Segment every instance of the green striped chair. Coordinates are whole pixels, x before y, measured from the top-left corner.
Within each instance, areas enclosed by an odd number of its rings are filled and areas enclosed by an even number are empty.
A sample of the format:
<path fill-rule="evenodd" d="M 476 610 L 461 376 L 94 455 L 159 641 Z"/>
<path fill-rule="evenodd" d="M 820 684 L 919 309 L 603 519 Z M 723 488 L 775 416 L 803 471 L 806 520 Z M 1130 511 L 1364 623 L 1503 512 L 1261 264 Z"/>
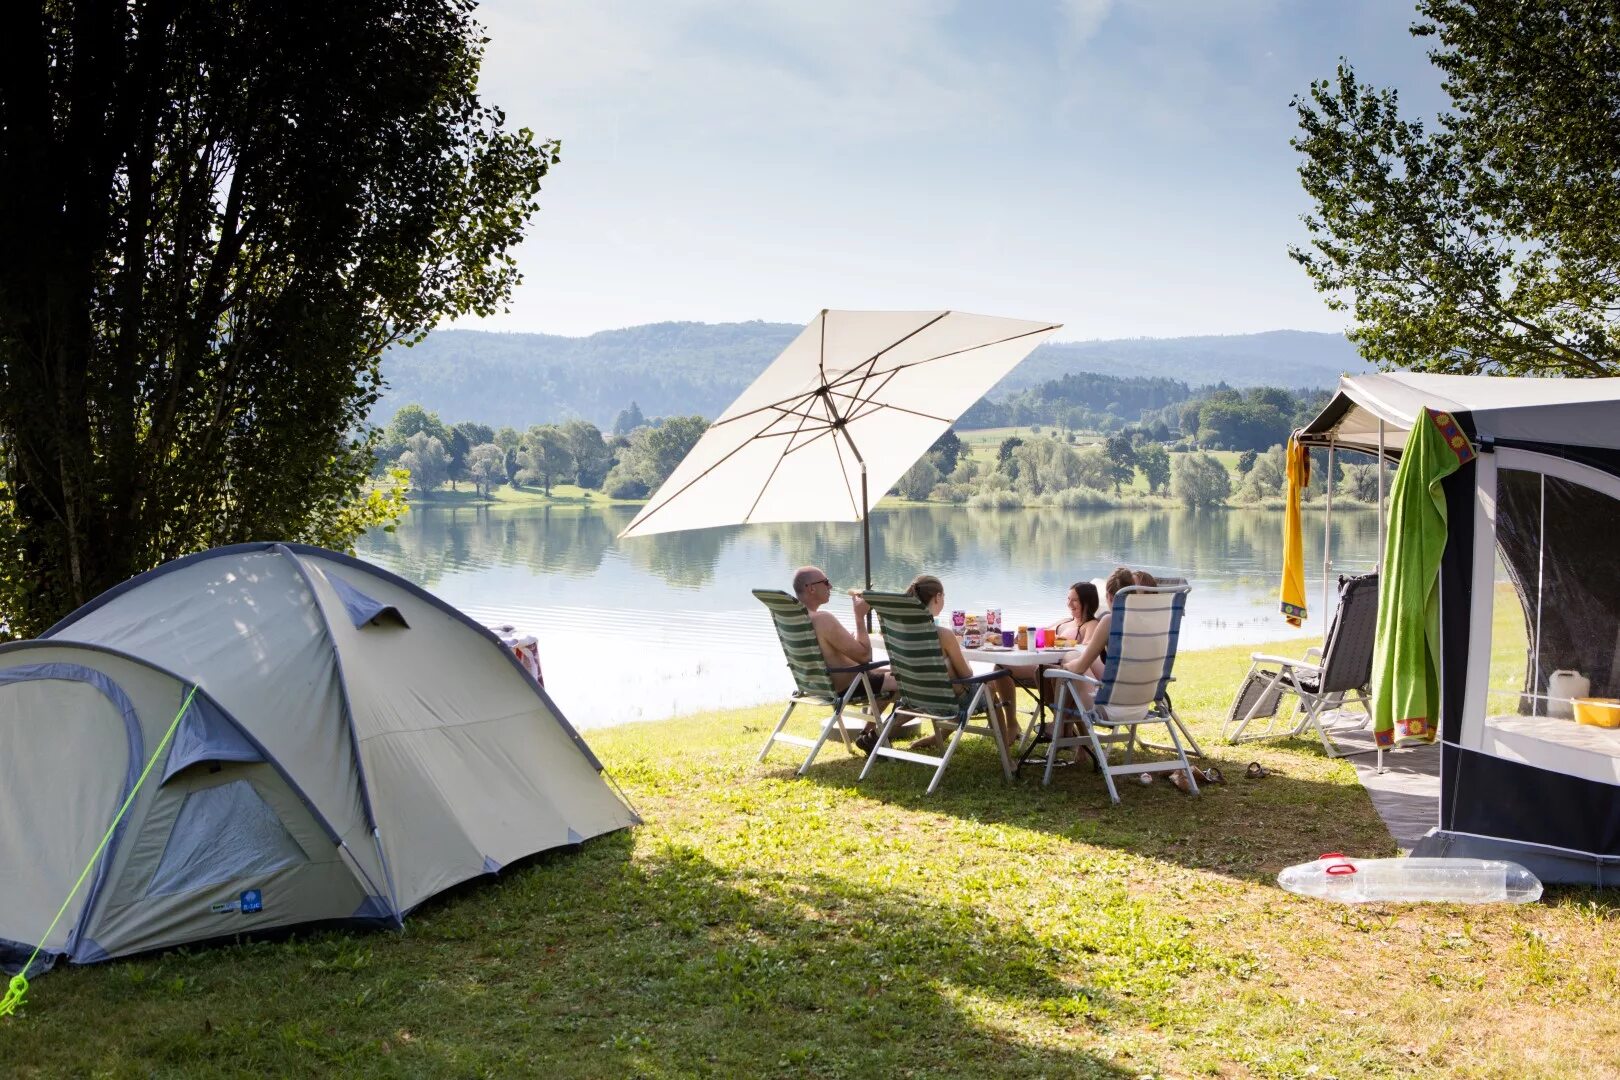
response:
<path fill-rule="evenodd" d="M 992 702 L 988 683 L 1004 674 L 1000 670 L 964 679 L 952 678 L 933 617 L 914 596 L 866 591 L 863 595 L 879 618 L 890 667 L 899 688 L 899 701 L 890 711 L 860 777 L 864 779 L 881 756 L 933 766 L 934 774 L 926 793 L 934 793 L 964 733 L 991 735 L 997 747 L 1005 778 L 1012 780 L 1012 765 L 1001 729 L 989 712 Z M 937 733 L 948 726 L 952 730 L 944 752 L 938 756 L 896 749 L 889 742 L 900 722 L 910 719 L 930 722 Z M 988 723 L 977 725 L 971 721 L 982 714 Z"/>
<path fill-rule="evenodd" d="M 773 744 L 778 742 L 808 748 L 810 752 L 798 769 L 798 775 L 804 775 L 833 731 L 837 731 L 847 750 L 853 755 L 854 749 L 843 715 L 847 705 L 864 700 L 869 718 L 875 698 L 870 676 L 887 665 L 881 661 L 847 667 L 829 668 L 822 653 L 807 610 L 796 598 L 784 591 L 755 589 L 753 593 L 769 610 L 796 687 L 784 712 L 756 759 L 763 762 Z M 793 712 L 801 704 L 831 709 L 815 738 L 789 733 L 784 730 Z M 857 677 L 842 694 L 835 689 L 833 674 L 852 673 Z"/>

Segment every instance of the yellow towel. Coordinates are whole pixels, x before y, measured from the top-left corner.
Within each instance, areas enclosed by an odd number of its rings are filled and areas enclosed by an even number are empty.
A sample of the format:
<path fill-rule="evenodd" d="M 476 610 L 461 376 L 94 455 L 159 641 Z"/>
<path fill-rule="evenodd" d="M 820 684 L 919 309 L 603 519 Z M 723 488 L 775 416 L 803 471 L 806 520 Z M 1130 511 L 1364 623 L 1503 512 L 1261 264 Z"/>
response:
<path fill-rule="evenodd" d="M 1283 572 L 1280 596 L 1280 609 L 1291 626 L 1300 626 L 1307 615 L 1304 574 L 1302 534 L 1300 506 L 1304 491 L 1309 483 L 1310 462 L 1308 449 L 1297 442 L 1297 435 L 1290 437 L 1286 450 L 1286 471 L 1287 489 L 1284 530 Z"/>

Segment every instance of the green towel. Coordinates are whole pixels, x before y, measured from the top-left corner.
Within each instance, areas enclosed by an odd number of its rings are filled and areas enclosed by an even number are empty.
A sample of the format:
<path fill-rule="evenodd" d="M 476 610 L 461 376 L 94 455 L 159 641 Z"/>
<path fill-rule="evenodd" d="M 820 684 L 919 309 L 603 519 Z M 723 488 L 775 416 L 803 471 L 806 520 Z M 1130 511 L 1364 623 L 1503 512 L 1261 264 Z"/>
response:
<path fill-rule="evenodd" d="M 1414 424 L 1392 486 L 1389 508 L 1389 526 L 1380 579 L 1378 617 L 1373 676 L 1374 733 L 1379 747 L 1407 740 L 1433 741 L 1438 731 L 1440 698 L 1438 576 L 1447 536 L 1447 513 L 1440 481 L 1475 456 L 1471 445 L 1451 415 L 1426 408 Z"/>

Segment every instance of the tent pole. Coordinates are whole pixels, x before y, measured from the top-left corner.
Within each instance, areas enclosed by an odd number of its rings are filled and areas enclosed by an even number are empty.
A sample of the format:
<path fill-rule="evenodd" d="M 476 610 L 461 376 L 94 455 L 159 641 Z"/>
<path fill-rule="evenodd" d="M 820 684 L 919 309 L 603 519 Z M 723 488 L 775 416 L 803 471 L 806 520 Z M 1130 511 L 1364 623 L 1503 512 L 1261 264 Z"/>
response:
<path fill-rule="evenodd" d="M 1329 440 L 1327 450 L 1326 472 L 1324 478 L 1325 490 L 1324 540 L 1322 599 L 1321 613 L 1325 624 L 1328 617 L 1329 595 L 1329 586 L 1331 574 L 1331 527 L 1333 471 L 1335 462 L 1336 441 Z"/>
<path fill-rule="evenodd" d="M 1378 514 L 1377 533 L 1378 537 L 1377 556 L 1375 562 L 1375 572 L 1381 573 L 1385 546 L 1385 491 L 1384 484 L 1385 462 L 1385 421 L 1380 417 L 1378 429 L 1379 442 L 1376 466 L 1377 470 Z"/>

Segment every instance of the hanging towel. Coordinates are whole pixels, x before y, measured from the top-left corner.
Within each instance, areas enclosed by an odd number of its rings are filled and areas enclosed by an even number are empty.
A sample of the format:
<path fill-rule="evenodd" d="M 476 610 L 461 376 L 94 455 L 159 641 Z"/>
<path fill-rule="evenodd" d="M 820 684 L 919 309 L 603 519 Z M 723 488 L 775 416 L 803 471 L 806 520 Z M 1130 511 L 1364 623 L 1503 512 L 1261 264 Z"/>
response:
<path fill-rule="evenodd" d="M 1286 501 L 1284 525 L 1283 573 L 1280 595 L 1280 607 L 1286 621 L 1293 626 L 1300 626 L 1307 615 L 1304 572 L 1301 515 L 1300 507 L 1304 491 L 1309 483 L 1310 462 L 1308 449 L 1298 443 L 1297 432 L 1290 436 L 1286 450 Z"/>
<path fill-rule="evenodd" d="M 1440 481 L 1476 455 L 1474 449 L 1450 414 L 1425 408 L 1414 423 L 1393 482 L 1389 504 L 1389 523 L 1381 574 L 1373 674 L 1374 734 L 1379 747 L 1409 740 L 1433 741 L 1437 733 L 1440 701 L 1438 575 L 1447 536 L 1447 513 Z"/>

